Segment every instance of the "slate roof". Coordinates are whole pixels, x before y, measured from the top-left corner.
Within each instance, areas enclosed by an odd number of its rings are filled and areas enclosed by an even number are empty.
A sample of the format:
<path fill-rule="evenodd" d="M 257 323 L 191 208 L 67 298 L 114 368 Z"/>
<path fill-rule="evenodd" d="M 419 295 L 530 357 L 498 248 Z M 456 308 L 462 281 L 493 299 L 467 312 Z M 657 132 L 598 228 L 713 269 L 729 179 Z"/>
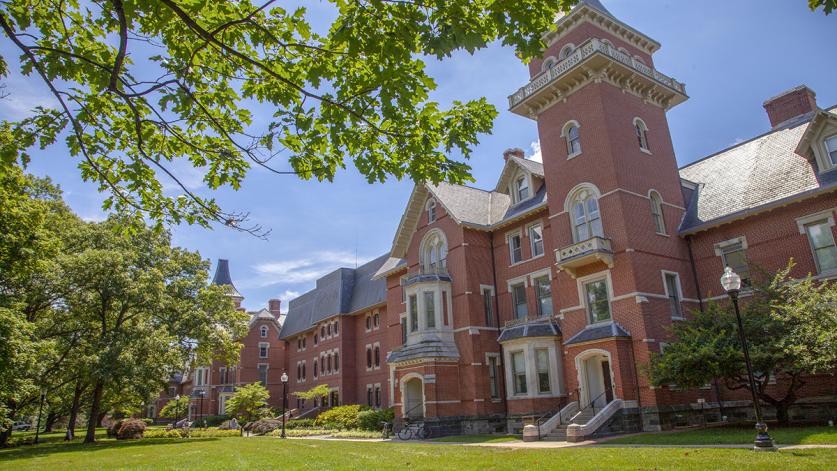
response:
<path fill-rule="evenodd" d="M 305 331 L 322 321 L 335 315 L 348 314 L 384 302 L 386 297 L 386 281 L 371 278 L 388 259 L 389 255 L 383 255 L 355 269 L 349 268 L 339 268 L 317 280 L 315 288 L 290 301 L 289 309 L 280 333 L 280 338 L 285 339 Z"/>
<path fill-rule="evenodd" d="M 436 339 L 432 339 L 406 345 L 389 353 L 386 360 L 389 364 L 403 362 L 415 359 L 435 358 L 458 359 L 460 355 L 454 343 Z"/>
<path fill-rule="evenodd" d="M 511 205 L 511 198 L 507 194 L 495 191 L 488 191 L 465 186 L 442 183 L 430 187 L 430 191 L 445 207 L 454 218 L 464 224 L 489 228 L 506 222 L 544 204 L 546 200 L 546 192 L 545 185 L 541 184 L 533 197 L 516 205 Z"/>
<path fill-rule="evenodd" d="M 501 343 L 520 338 L 545 337 L 554 336 L 560 337 L 562 335 L 560 329 L 556 323 L 552 320 L 544 322 L 533 322 L 514 326 L 504 329 L 497 341 Z"/>
<path fill-rule="evenodd" d="M 229 295 L 235 297 L 244 298 L 235 287 L 232 282 L 229 267 L 229 261 L 226 259 L 219 259 L 217 263 L 215 273 L 212 282 L 212 284 L 225 287 Z"/>
<path fill-rule="evenodd" d="M 612 322 L 607 324 L 589 326 L 574 335 L 563 344 L 570 345 L 608 338 L 617 337 L 631 337 L 630 333 L 616 322 Z"/>
<path fill-rule="evenodd" d="M 682 234 L 692 232 L 700 228 L 711 226 L 726 219 L 805 192 L 820 190 L 837 184 L 837 172 L 828 172 L 818 176 L 815 166 L 804 157 L 796 153 L 796 148 L 814 114 L 810 113 L 785 123 L 767 133 L 695 162 L 680 169 L 680 177 L 698 185 L 687 204 L 687 210 L 679 230 Z"/>

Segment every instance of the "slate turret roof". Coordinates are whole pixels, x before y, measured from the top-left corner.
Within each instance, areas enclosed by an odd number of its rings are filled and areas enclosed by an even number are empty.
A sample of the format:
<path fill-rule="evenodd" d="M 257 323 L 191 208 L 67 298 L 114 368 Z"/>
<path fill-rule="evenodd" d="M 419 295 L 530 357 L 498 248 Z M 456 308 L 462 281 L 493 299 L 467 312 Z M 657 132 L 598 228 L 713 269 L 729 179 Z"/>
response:
<path fill-rule="evenodd" d="M 229 267 L 229 261 L 226 259 L 219 259 L 217 263 L 215 273 L 212 282 L 215 285 L 224 286 L 228 292 L 229 295 L 235 297 L 244 298 L 235 287 L 232 282 Z"/>

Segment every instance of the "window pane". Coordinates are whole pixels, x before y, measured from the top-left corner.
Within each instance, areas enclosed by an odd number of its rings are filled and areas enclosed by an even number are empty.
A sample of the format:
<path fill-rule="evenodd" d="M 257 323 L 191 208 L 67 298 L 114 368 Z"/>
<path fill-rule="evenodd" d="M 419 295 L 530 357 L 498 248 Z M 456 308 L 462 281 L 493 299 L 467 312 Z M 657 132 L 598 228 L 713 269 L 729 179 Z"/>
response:
<path fill-rule="evenodd" d="M 553 313 L 553 306 L 551 292 L 551 286 L 549 278 L 547 276 L 538 278 L 535 280 L 538 299 L 538 312 L 539 316 L 551 316 Z"/>
<path fill-rule="evenodd" d="M 683 317 L 681 303 L 680 301 L 676 275 L 666 274 L 665 279 L 667 287 L 667 290 L 671 306 L 671 316 L 678 318 Z"/>
<path fill-rule="evenodd" d="M 426 320 L 426 324 L 428 328 L 435 328 L 435 309 L 434 292 L 424 292 L 424 303 Z"/>
<path fill-rule="evenodd" d="M 610 313 L 607 288 L 605 279 L 585 284 L 585 289 L 587 296 L 588 306 L 591 322 L 598 322 L 610 319 Z"/>
<path fill-rule="evenodd" d="M 519 284 L 512 287 L 512 291 L 514 308 L 515 314 L 518 319 L 525 318 L 528 314 L 528 310 L 526 300 L 525 286 L 523 284 Z"/>
<path fill-rule="evenodd" d="M 821 272 L 837 269 L 837 253 L 832 232 L 827 220 L 823 220 L 805 226 L 808 233 L 810 242 L 815 254 L 818 270 Z"/>
<path fill-rule="evenodd" d="M 544 250 L 543 243 L 542 226 L 538 225 L 530 227 L 529 231 L 529 235 L 532 246 L 532 257 L 542 255 Z"/>
<path fill-rule="evenodd" d="M 535 349 L 536 359 L 536 366 L 538 377 L 538 388 L 540 393 L 547 393 L 551 391 L 551 388 L 549 374 L 549 368 L 548 349 Z"/>
<path fill-rule="evenodd" d="M 826 140 L 826 145 L 830 158 L 830 160 L 833 165 L 837 165 L 837 136 L 832 136 Z"/>
<path fill-rule="evenodd" d="M 412 294 L 409 298 L 410 310 L 410 332 L 415 332 L 418 328 L 418 317 L 417 296 Z"/>
<path fill-rule="evenodd" d="M 514 391 L 515 394 L 525 394 L 527 391 L 525 365 L 525 361 L 523 352 L 514 352 L 512 355 L 512 372 Z"/>
<path fill-rule="evenodd" d="M 492 296 L 491 295 L 491 291 L 486 289 L 487 290 L 483 290 L 483 299 L 484 305 L 485 321 L 486 325 L 490 327 L 494 325 L 493 304 Z"/>
<path fill-rule="evenodd" d="M 493 399 L 499 397 L 498 385 L 497 380 L 497 359 L 494 357 L 489 357 L 488 359 L 489 379 L 490 391 L 490 395 Z"/>
<path fill-rule="evenodd" d="M 750 285 L 750 277 L 748 265 L 746 259 L 746 253 L 744 249 L 742 249 L 740 244 L 736 244 L 731 248 L 725 249 L 724 256 L 724 261 L 725 265 L 731 267 L 742 279 L 742 283 L 745 287 Z"/>

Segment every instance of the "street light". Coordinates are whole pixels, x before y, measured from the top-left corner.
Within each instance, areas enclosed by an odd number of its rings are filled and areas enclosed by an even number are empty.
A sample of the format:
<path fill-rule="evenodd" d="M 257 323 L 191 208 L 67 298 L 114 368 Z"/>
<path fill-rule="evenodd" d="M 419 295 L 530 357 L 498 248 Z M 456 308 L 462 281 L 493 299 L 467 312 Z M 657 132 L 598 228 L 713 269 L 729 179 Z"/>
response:
<path fill-rule="evenodd" d="M 180 396 L 179 394 L 175 396 L 175 419 L 174 426 L 175 430 L 177 428 L 177 424 L 179 420 L 179 404 Z"/>
<path fill-rule="evenodd" d="M 288 376 L 286 372 L 283 372 L 280 379 L 282 383 L 283 387 L 283 394 L 282 417 L 282 428 L 281 437 L 282 439 L 286 438 L 285 430 L 286 420 L 287 398 L 287 388 Z"/>
<path fill-rule="evenodd" d="M 767 427 L 762 418 L 761 410 L 755 387 L 755 382 L 753 373 L 746 339 L 738 303 L 738 297 L 741 286 L 741 278 L 733 271 L 731 267 L 726 267 L 725 271 L 720 280 L 722 286 L 729 296 L 733 304 L 737 321 L 739 337 L 742 346 L 752 398 L 755 410 L 757 435 L 755 439 L 754 446 L 754 451 L 776 451 L 777 449 L 772 439 L 767 432 Z"/>

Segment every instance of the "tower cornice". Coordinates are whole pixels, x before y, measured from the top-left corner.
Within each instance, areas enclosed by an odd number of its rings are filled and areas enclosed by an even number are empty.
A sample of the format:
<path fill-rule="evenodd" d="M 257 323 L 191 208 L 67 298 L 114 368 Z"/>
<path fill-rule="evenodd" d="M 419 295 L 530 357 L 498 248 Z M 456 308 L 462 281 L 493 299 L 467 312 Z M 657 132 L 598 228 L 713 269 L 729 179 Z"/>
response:
<path fill-rule="evenodd" d="M 619 20 L 608 13 L 593 7 L 586 3 L 582 3 L 556 22 L 556 29 L 543 35 L 542 39 L 548 48 L 559 41 L 571 31 L 585 22 L 593 24 L 631 44 L 650 55 L 661 47 L 660 43 Z"/>

